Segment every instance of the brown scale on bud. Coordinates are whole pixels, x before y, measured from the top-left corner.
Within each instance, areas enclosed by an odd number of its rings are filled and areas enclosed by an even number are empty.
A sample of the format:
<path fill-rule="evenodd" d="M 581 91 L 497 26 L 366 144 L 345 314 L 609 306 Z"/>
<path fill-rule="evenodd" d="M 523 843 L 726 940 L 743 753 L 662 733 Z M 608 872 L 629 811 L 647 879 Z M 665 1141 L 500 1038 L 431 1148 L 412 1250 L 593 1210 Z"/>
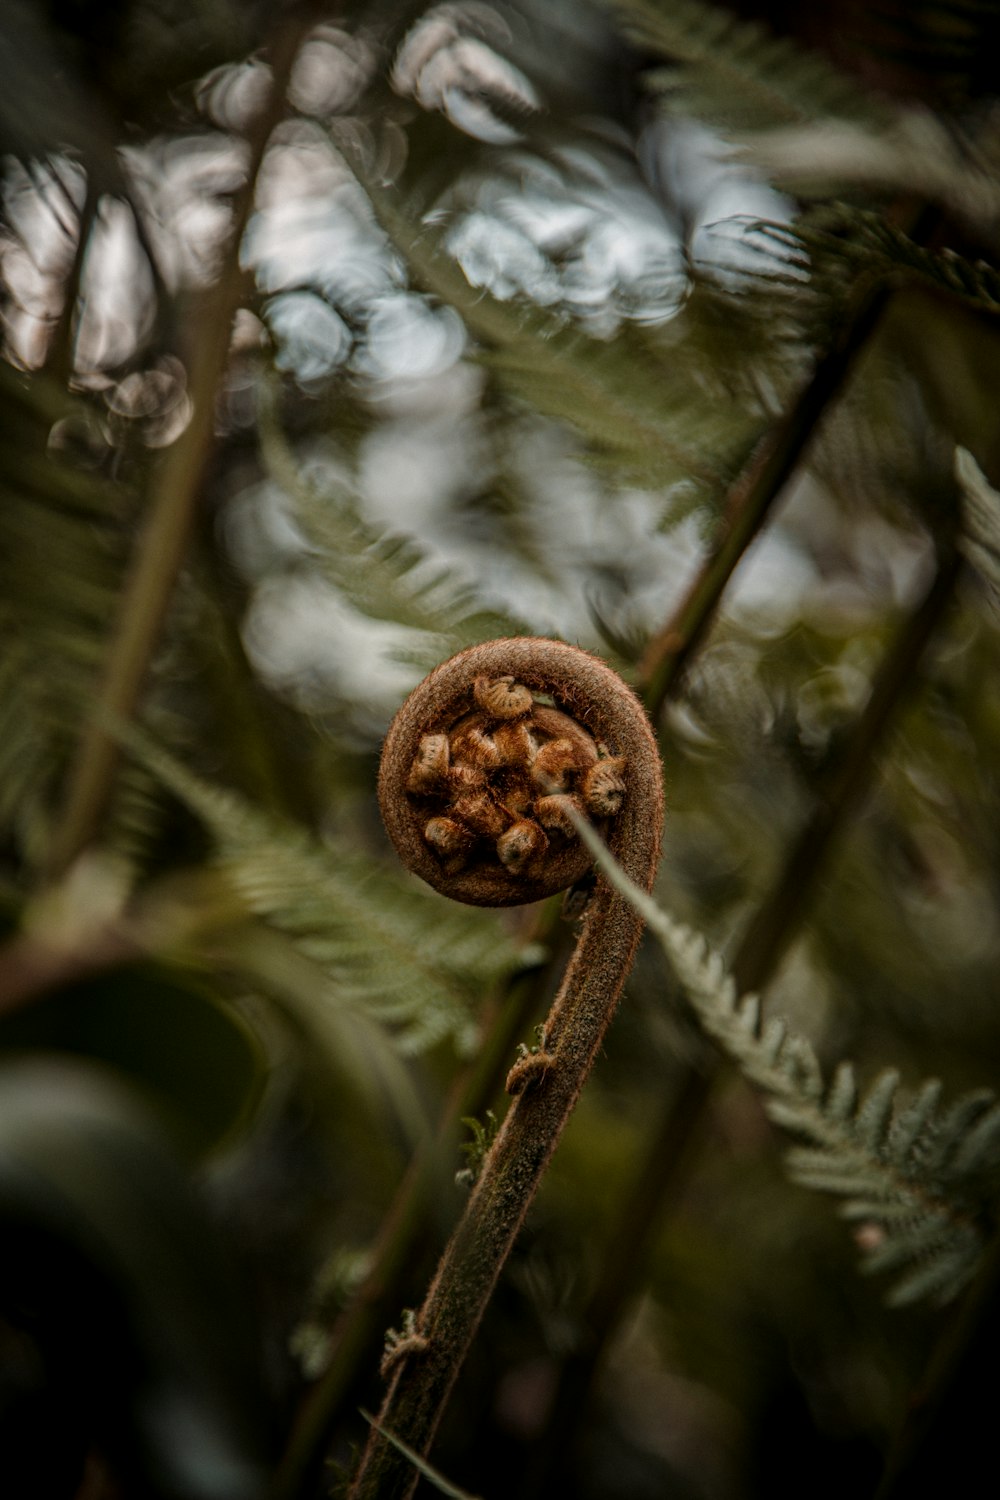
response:
<path fill-rule="evenodd" d="M 529 818 L 536 795 L 536 791 L 527 775 L 509 768 L 499 780 L 498 793 L 504 805 L 520 818 Z"/>
<path fill-rule="evenodd" d="M 442 793 L 454 797 L 468 794 L 483 789 L 487 783 L 487 772 L 478 766 L 455 760 L 453 757 Z"/>
<path fill-rule="evenodd" d="M 453 818 L 440 816 L 429 819 L 423 830 L 424 839 L 449 873 L 456 873 L 465 867 L 474 843 L 473 833 Z"/>
<path fill-rule="evenodd" d="M 437 734 L 423 735 L 406 783 L 407 792 L 424 793 L 430 792 L 442 784 L 447 774 L 450 760 L 450 748 L 447 734 Z"/>
<path fill-rule="evenodd" d="M 626 791 L 624 776 L 624 759 L 620 757 L 609 757 L 598 762 L 584 775 L 582 787 L 584 805 L 592 815 L 600 817 L 614 817 L 620 812 Z"/>
<path fill-rule="evenodd" d="M 509 827 L 513 820 L 513 814 L 494 800 L 487 791 L 483 790 L 457 797 L 451 806 L 454 817 L 477 836 L 495 840 Z"/>
<path fill-rule="evenodd" d="M 534 821 L 523 819 L 514 823 L 497 841 L 496 850 L 501 863 L 509 870 L 516 874 L 520 873 L 542 856 L 548 846 L 548 840 L 540 827 Z"/>
<path fill-rule="evenodd" d="M 451 743 L 453 758 L 487 770 L 497 767 L 502 761 L 501 751 L 494 736 L 486 732 L 476 723 L 466 720 L 460 722 L 452 732 Z"/>
<path fill-rule="evenodd" d="M 497 749 L 499 759 L 498 764 L 505 766 L 526 767 L 530 765 L 536 753 L 537 745 L 530 732 L 527 721 L 522 721 L 499 724 L 492 737 Z"/>
<path fill-rule="evenodd" d="M 497 678 L 481 677 L 476 678 L 473 687 L 473 693 L 476 704 L 489 718 L 497 720 L 509 720 L 523 717 L 530 713 L 534 705 L 532 694 L 526 686 L 517 682 L 513 676 L 505 676 Z"/>
<path fill-rule="evenodd" d="M 577 797 L 562 793 L 556 793 L 537 799 L 534 805 L 534 813 L 538 822 L 547 833 L 568 840 L 576 837 L 576 832 L 570 814 L 570 809 L 580 816 L 584 816 L 582 806 Z"/>
<path fill-rule="evenodd" d="M 588 757 L 586 747 L 563 737 L 546 742 L 540 747 L 532 762 L 531 771 L 532 779 L 544 794 L 566 792 L 579 772 L 587 769 L 596 759 L 596 751 L 591 744 Z"/>

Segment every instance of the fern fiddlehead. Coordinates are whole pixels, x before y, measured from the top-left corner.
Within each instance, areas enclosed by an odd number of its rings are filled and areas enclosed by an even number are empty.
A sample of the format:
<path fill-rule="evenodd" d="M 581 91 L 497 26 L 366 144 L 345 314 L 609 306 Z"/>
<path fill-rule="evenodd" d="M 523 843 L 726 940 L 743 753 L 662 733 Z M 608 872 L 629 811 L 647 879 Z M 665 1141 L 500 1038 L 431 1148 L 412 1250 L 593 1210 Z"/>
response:
<path fill-rule="evenodd" d="M 442 892 L 471 904 L 505 906 L 539 899 L 574 884 L 591 867 L 592 857 L 576 836 L 570 808 L 602 825 L 617 857 L 644 890 L 651 889 L 659 852 L 663 808 L 660 758 L 643 709 L 629 688 L 603 663 L 579 648 L 539 638 L 492 641 L 461 653 L 432 672 L 403 705 L 387 734 L 379 777 L 379 799 L 387 829 L 404 863 Z M 549 1159 L 588 1074 L 616 1007 L 641 933 L 642 921 L 604 878 L 599 877 L 587 906 L 578 942 L 544 1027 L 538 1050 L 513 1065 L 507 1089 L 515 1096 L 425 1298 L 402 1337 L 389 1348 L 384 1368 L 391 1382 L 352 1488 L 352 1497 L 408 1496 L 420 1476 L 390 1436 L 420 1454 L 426 1453 L 469 1345 Z"/>

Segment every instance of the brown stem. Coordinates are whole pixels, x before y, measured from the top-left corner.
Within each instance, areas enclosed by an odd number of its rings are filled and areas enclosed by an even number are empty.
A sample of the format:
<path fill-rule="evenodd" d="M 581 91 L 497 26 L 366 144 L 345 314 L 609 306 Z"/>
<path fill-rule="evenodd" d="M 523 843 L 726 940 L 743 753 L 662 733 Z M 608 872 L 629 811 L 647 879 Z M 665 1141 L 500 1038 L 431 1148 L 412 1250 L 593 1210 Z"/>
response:
<path fill-rule="evenodd" d="M 799 462 L 822 417 L 842 387 L 857 356 L 867 342 L 884 308 L 887 292 L 884 286 L 869 284 L 856 291 L 852 307 L 847 308 L 831 346 L 821 355 L 801 393 L 764 435 L 725 498 L 723 514 L 710 553 L 672 615 L 649 642 L 638 668 L 638 684 L 654 722 L 707 630 L 729 580 Z"/>
<path fill-rule="evenodd" d="M 580 937 L 546 1024 L 540 1054 L 513 1070 L 508 1085 L 518 1090 L 422 1306 L 391 1357 L 391 1383 L 377 1424 L 422 1455 L 428 1451 L 459 1369 L 548 1162 L 590 1070 L 617 1005 L 643 924 L 603 878 L 597 879 Z M 615 674 L 588 653 L 560 643 L 538 639 L 515 639 L 472 648 L 438 668 L 407 701 L 388 733 L 380 778 L 380 799 L 390 835 L 407 861 L 423 875 L 428 869 L 439 887 L 460 885 L 465 899 L 485 905 L 488 886 L 504 905 L 516 900 L 509 888 L 510 865 L 499 871 L 484 858 L 443 874 L 426 842 L 427 809 L 412 791 L 414 765 L 429 737 L 454 730 L 484 698 L 477 684 L 509 681 L 552 698 L 558 711 L 589 732 L 607 759 L 623 766 L 624 797 L 610 833 L 611 848 L 639 885 L 649 891 L 656 871 L 662 821 L 661 767 L 654 740 L 640 703 Z M 381 1433 L 373 1429 L 351 1492 L 355 1500 L 409 1496 L 419 1478 L 409 1462 Z M 524 866 L 524 884 L 530 900 L 544 883 L 544 857 L 533 853 Z M 574 796 L 574 773 L 587 785 L 593 768 L 566 774 L 564 781 Z M 563 869 L 573 862 L 561 851 L 555 862 Z M 498 773 L 516 782 L 520 767 Z M 567 743 L 554 733 L 550 743 Z"/>
<path fill-rule="evenodd" d="M 523 976 L 492 1002 L 497 1014 L 488 1029 L 482 1049 L 458 1079 L 445 1104 L 433 1141 L 418 1147 L 384 1217 L 372 1251 L 370 1268 L 361 1284 L 332 1327 L 330 1363 L 304 1399 L 274 1486 L 275 1500 L 298 1500 L 311 1493 L 336 1421 L 364 1357 L 407 1295 L 404 1288 L 413 1285 L 414 1248 L 429 1226 L 432 1193 L 438 1185 L 443 1162 L 454 1168 L 456 1134 L 461 1119 L 481 1116 L 502 1085 L 517 1038 L 524 1035 L 538 1009 L 535 974 Z M 552 929 L 553 913 L 549 903 L 526 941 L 542 942 Z"/>
<path fill-rule="evenodd" d="M 233 224 L 218 282 L 201 311 L 194 337 L 189 383 L 193 404 L 191 420 L 182 434 L 166 452 L 151 494 L 148 519 L 123 591 L 119 625 L 113 637 L 99 695 L 99 711 L 84 730 L 72 772 L 63 813 L 49 855 L 49 876 L 59 876 L 94 838 L 111 796 L 121 751 L 108 723 L 131 717 L 165 618 L 190 535 L 214 436 L 215 397 L 227 363 L 232 322 L 245 287 L 239 264 L 240 245 L 253 203 L 257 175 L 271 134 L 283 111 L 288 82 L 305 23 L 304 16 L 296 22 L 284 21 L 271 51 L 273 78 L 270 100 L 253 128 L 246 178 L 234 201 Z"/>
<path fill-rule="evenodd" d="M 741 993 L 756 990 L 770 979 L 811 901 L 833 841 L 865 790 L 875 763 L 875 755 L 903 695 L 912 685 L 923 654 L 953 597 L 962 562 L 952 547 L 948 543 L 930 587 L 902 630 L 875 678 L 870 696 L 836 770 L 787 857 L 785 865 L 745 931 L 731 965 Z M 564 1464 L 568 1443 L 585 1407 L 593 1379 L 642 1271 L 642 1266 L 665 1206 L 686 1165 L 718 1071 L 717 1065 L 700 1072 L 688 1069 L 675 1096 L 668 1103 L 616 1220 L 621 1228 L 599 1274 L 594 1293 L 583 1316 L 580 1346 L 565 1364 L 546 1431 L 546 1450 L 536 1461 L 524 1491 L 526 1499 L 549 1491 L 556 1467 Z"/>

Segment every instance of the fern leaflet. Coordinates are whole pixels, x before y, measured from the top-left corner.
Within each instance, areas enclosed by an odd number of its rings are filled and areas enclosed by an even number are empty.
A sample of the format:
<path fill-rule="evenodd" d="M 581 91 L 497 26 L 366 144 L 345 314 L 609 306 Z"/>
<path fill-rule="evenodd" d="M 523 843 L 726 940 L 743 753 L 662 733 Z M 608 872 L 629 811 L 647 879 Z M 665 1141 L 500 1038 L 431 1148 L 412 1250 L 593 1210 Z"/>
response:
<path fill-rule="evenodd" d="M 704 1030 L 761 1093 L 770 1119 L 805 1142 L 787 1153 L 788 1170 L 797 1183 L 843 1198 L 842 1215 L 859 1224 L 865 1270 L 897 1273 L 888 1301 L 897 1305 L 928 1297 L 943 1303 L 956 1295 L 974 1275 L 987 1244 L 988 1228 L 982 1213 L 982 1178 L 995 1178 L 1000 1165 L 1000 1107 L 991 1091 L 982 1090 L 962 1096 L 948 1109 L 939 1108 L 939 1084 L 930 1080 L 909 1101 L 900 1095 L 898 1073 L 886 1069 L 859 1101 L 853 1066 L 842 1062 L 827 1088 L 812 1044 L 776 1017 L 762 1026 L 757 996 L 740 997 L 722 959 L 701 936 L 675 920 L 625 877 L 590 828 L 575 820 L 602 870 L 643 916 L 661 944 L 682 989 Z"/>
<path fill-rule="evenodd" d="M 490 914 L 448 903 L 391 867 L 382 867 L 343 840 L 320 843 L 300 828 L 265 815 L 231 791 L 203 780 L 137 730 L 122 732 L 129 749 L 205 824 L 216 844 L 215 861 L 248 911 L 292 938 L 297 950 L 328 977 L 330 1004 L 350 1006 L 395 1029 L 398 1046 L 406 1053 L 423 1050 L 450 1036 L 462 1051 L 473 1045 L 476 1029 L 474 1002 L 525 959 Z"/>
<path fill-rule="evenodd" d="M 775 36 L 761 23 L 741 20 L 721 7 L 696 0 L 611 0 L 625 33 L 644 47 L 666 57 L 679 66 L 656 72 L 649 81 L 679 113 L 696 115 L 715 124 L 744 130 L 805 123 L 832 115 L 868 121 L 878 118 L 878 107 L 867 94 L 818 55 L 804 51 L 787 38 Z"/>

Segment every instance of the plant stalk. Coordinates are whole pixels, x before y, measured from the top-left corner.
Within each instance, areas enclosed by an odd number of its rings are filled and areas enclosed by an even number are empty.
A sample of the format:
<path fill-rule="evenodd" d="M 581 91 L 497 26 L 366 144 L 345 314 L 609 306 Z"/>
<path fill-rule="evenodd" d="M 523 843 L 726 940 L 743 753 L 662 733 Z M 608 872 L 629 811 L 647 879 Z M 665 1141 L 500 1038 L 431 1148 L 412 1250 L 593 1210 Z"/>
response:
<path fill-rule="evenodd" d="M 482 1116 L 501 1084 L 518 1037 L 525 1033 L 538 1009 L 537 987 L 534 974 L 516 980 L 496 1004 L 497 1014 L 487 1033 L 484 1046 L 453 1087 L 441 1113 L 434 1141 L 417 1149 L 382 1221 L 366 1277 L 332 1328 L 330 1364 L 305 1397 L 275 1484 L 275 1500 L 295 1500 L 312 1493 L 336 1419 L 364 1356 L 403 1302 L 412 1278 L 414 1248 L 429 1219 L 429 1193 L 440 1180 L 441 1162 L 454 1159 L 456 1131 L 462 1118 Z M 548 902 L 526 942 L 543 942 L 550 936 L 556 916 L 554 902 Z"/>
<path fill-rule="evenodd" d="M 57 879 L 97 835 L 113 791 L 122 748 L 107 726 L 131 718 L 160 635 L 188 545 L 214 439 L 214 402 L 228 362 L 231 326 L 248 284 L 239 262 L 240 248 L 253 203 L 257 178 L 270 137 L 283 112 L 289 79 L 306 24 L 304 17 L 280 26 L 269 52 L 273 80 L 268 102 L 250 130 L 248 171 L 233 203 L 233 223 L 218 279 L 190 324 L 192 354 L 189 375 L 192 415 L 186 429 L 166 453 L 154 479 L 147 520 L 124 586 L 118 625 L 111 641 L 95 714 L 84 729 L 71 772 L 64 810 L 54 833 L 47 874 Z"/>
<path fill-rule="evenodd" d="M 882 314 L 889 294 L 883 282 L 859 286 L 845 312 L 832 342 L 819 359 L 799 395 L 764 434 L 724 499 L 723 514 L 709 554 L 671 616 L 650 640 L 637 668 L 637 684 L 654 724 L 703 639 L 731 577 L 799 463 L 822 418 L 842 388 L 858 356 L 868 342 Z"/>
<path fill-rule="evenodd" d="M 776 969 L 810 905 L 836 837 L 863 796 L 875 764 L 875 757 L 904 694 L 913 686 L 919 663 L 953 598 L 962 565 L 958 552 L 948 547 L 923 598 L 909 618 L 876 675 L 870 695 L 837 768 L 786 859 L 784 867 L 747 928 L 733 957 L 732 972 L 741 993 L 762 988 Z M 628 1194 L 614 1219 L 623 1228 L 604 1258 L 591 1299 L 580 1321 L 583 1331 L 579 1347 L 565 1362 L 546 1431 L 545 1452 L 534 1465 L 525 1489 L 525 1499 L 548 1492 L 585 1407 L 597 1371 L 641 1275 L 652 1240 L 671 1195 L 684 1172 L 721 1064 L 700 1072 L 689 1067 L 656 1127 Z"/>
<path fill-rule="evenodd" d="M 588 1075 L 614 1013 L 638 942 L 643 922 L 600 876 L 588 906 L 582 930 L 544 1030 L 541 1050 L 514 1067 L 507 1086 L 518 1090 L 440 1263 L 423 1305 L 388 1356 L 390 1386 L 350 1492 L 353 1500 L 399 1500 L 410 1495 L 420 1476 L 391 1437 L 426 1457 L 459 1370 L 546 1167 Z M 629 790 L 612 830 L 612 849 L 643 889 L 651 889 L 656 870 L 662 815 L 661 768 L 653 737 L 638 701 L 613 673 L 586 653 L 550 640 L 513 640 L 473 648 L 436 670 L 403 707 L 388 736 L 380 776 L 380 800 L 397 848 L 418 839 L 393 799 L 401 795 L 415 752 L 430 728 L 457 720 L 471 686 L 485 674 L 555 695 L 556 702 L 625 760 Z"/>

